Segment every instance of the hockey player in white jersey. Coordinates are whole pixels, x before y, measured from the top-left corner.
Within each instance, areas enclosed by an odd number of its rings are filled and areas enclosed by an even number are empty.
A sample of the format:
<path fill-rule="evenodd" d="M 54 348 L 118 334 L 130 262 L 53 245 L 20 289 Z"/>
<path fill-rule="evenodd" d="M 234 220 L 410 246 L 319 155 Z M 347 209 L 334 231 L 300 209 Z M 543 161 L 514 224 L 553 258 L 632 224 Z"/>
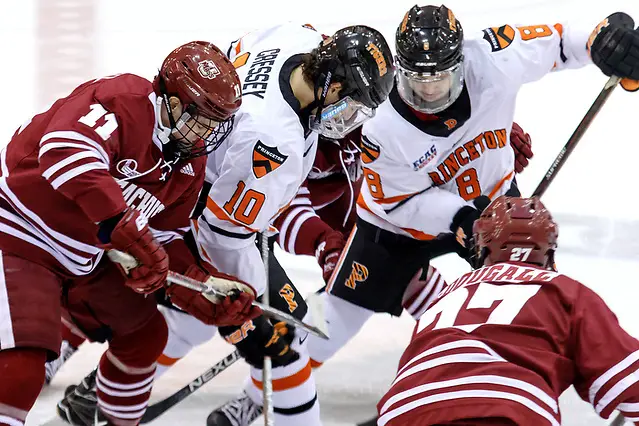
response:
<path fill-rule="evenodd" d="M 445 252 L 456 252 L 468 259 L 472 224 L 491 199 L 500 195 L 519 194 L 514 181 L 514 154 L 508 142 L 513 120 L 517 92 L 522 85 L 539 79 L 549 72 L 595 64 L 607 75 L 616 75 L 629 80 L 639 80 L 639 36 L 630 17 L 621 13 L 611 15 L 595 28 L 581 29 L 568 23 L 522 27 L 506 25 L 485 29 L 475 37 L 464 40 L 461 24 L 446 6 L 415 6 L 406 13 L 396 32 L 397 64 L 396 82 L 387 102 L 381 105 L 376 116 L 363 126 L 362 156 L 366 181 L 358 202 L 358 220 L 323 295 L 331 338 L 328 342 L 309 336 L 308 351 L 316 366 L 326 361 L 355 335 L 372 314 L 382 312 L 400 315 L 407 284 L 421 271 L 427 271 L 430 259 Z M 433 296 L 442 288 L 433 286 Z"/>
<path fill-rule="evenodd" d="M 248 34 L 232 44 L 228 52 L 242 83 L 242 107 L 236 115 L 233 129 L 225 141 L 208 156 L 206 181 L 193 215 L 193 231 L 200 256 L 222 272 L 235 276 L 262 294 L 265 289 L 265 274 L 259 251 L 255 244 L 256 233 L 266 230 L 277 214 L 287 206 L 308 174 L 314 162 L 318 133 L 330 138 L 341 138 L 374 116 L 376 108 L 387 98 L 393 84 L 394 67 L 391 51 L 383 36 L 372 28 L 360 25 L 345 27 L 326 39 L 308 25 L 285 24 Z M 286 334 L 286 327 L 276 327 L 260 317 L 234 342 L 250 364 L 254 393 L 260 397 L 262 353 L 258 360 L 242 349 L 242 341 L 247 340 L 247 346 L 261 344 L 276 366 L 295 357 L 282 374 L 290 374 L 308 370 L 309 358 L 305 351 L 291 352 L 285 338 L 270 344 L 271 338 Z M 193 347 L 210 339 L 215 333 L 215 327 L 205 325 L 194 315 L 164 311 L 169 328 L 169 339 L 162 358 L 171 360 L 182 357 Z M 295 390 L 310 397 L 300 404 L 297 423 L 290 423 L 290 406 L 280 393 L 273 396 L 277 425 L 304 424 L 304 415 L 319 418 L 312 377 Z M 62 414 L 69 418 L 68 411 L 82 408 L 77 390 L 62 401 Z M 185 298 L 178 306 L 184 310 L 190 302 Z M 171 300 L 179 296 L 179 289 L 175 289 Z"/>

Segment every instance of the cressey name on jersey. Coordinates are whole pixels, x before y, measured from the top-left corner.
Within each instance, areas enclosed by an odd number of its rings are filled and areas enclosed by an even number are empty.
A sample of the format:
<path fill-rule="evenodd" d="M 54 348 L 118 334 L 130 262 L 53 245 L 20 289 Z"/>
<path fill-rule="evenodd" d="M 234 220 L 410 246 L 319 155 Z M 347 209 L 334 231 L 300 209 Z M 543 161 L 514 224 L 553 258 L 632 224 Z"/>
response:
<path fill-rule="evenodd" d="M 274 49 L 268 49 L 257 54 L 253 63 L 252 63 L 242 86 L 244 96 L 251 95 L 264 99 L 264 96 L 273 66 L 280 51 L 279 47 Z M 251 91 L 246 91 L 249 89 L 254 89 Z"/>
<path fill-rule="evenodd" d="M 450 181 L 456 175 L 460 168 L 466 165 L 470 162 L 480 157 L 486 150 L 499 149 L 506 147 L 508 143 L 507 138 L 507 133 L 505 129 L 498 129 L 498 130 L 482 132 L 471 140 L 458 147 L 437 166 L 437 170 L 427 173 L 435 185 L 442 185 Z"/>
<path fill-rule="evenodd" d="M 123 196 L 127 205 L 132 208 L 134 208 L 142 213 L 145 217 L 149 219 L 165 209 L 165 205 L 151 193 L 144 189 L 139 187 L 133 183 L 129 182 L 118 182 L 122 189 Z"/>

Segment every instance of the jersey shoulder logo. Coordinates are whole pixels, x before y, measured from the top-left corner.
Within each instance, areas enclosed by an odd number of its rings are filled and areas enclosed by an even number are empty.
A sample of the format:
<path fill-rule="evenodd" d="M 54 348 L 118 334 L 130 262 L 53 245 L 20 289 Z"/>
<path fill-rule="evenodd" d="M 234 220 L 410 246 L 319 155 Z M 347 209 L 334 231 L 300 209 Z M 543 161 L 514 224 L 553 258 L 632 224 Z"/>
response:
<path fill-rule="evenodd" d="M 271 147 L 264 145 L 259 139 L 253 149 L 253 173 L 258 179 L 279 168 L 286 160 L 289 157 L 280 153 L 277 147 Z"/>
<path fill-rule="evenodd" d="M 515 32 L 514 28 L 509 25 L 504 25 L 500 27 L 494 27 L 488 28 L 483 30 L 483 38 L 490 44 L 492 52 L 496 52 L 504 49 L 508 47 L 513 41 L 515 36 Z"/>
<path fill-rule="evenodd" d="M 371 140 L 364 135 L 362 135 L 361 144 L 360 142 L 361 152 L 361 158 L 363 163 L 366 164 L 372 163 L 374 161 L 379 157 L 380 153 L 380 147 L 372 142 Z"/>

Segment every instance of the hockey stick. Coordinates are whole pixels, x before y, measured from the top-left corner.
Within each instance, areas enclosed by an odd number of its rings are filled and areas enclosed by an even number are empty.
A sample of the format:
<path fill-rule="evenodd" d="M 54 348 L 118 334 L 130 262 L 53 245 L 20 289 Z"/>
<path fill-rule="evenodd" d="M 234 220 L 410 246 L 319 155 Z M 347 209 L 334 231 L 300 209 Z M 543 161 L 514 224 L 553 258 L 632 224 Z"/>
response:
<path fill-rule="evenodd" d="M 175 393 L 164 399 L 148 406 L 140 422 L 143 424 L 151 422 L 200 388 L 234 363 L 241 358 L 240 353 L 236 350 L 224 358 L 211 367 Z"/>
<path fill-rule="evenodd" d="M 598 113 L 620 81 L 621 77 L 613 76 L 608 79 L 601 91 L 569 139 L 563 147 L 546 173 L 534 191 L 532 195 L 540 197 L 544 194 L 576 146 L 583 136 Z"/>
<path fill-rule="evenodd" d="M 266 426 L 274 426 L 274 410 L 272 398 L 273 391 L 272 372 L 272 359 L 268 356 L 264 356 L 262 372 L 262 386 L 263 400 L 262 404 L 263 408 L 264 424 Z M 270 307 L 269 277 L 270 273 L 269 268 L 269 262 L 270 250 L 268 246 L 268 237 L 264 231 L 260 237 L 260 248 L 265 271 L 265 290 L 262 296 L 262 301 L 265 306 Z"/>
<path fill-rule="evenodd" d="M 236 350 L 231 353 L 194 379 L 185 386 L 166 398 L 148 406 L 143 416 L 140 421 L 142 425 L 153 421 L 177 404 L 188 397 L 223 371 L 225 370 L 241 358 L 240 353 Z M 41 424 L 41 426 L 52 426 L 61 424 L 68 424 L 57 414 L 46 422 Z"/>
<path fill-rule="evenodd" d="M 622 413 L 619 413 L 613 420 L 610 424 L 609 426 L 623 426 L 626 422 L 626 420 Z"/>
<path fill-rule="evenodd" d="M 325 324 L 319 324 L 320 328 L 306 323 L 289 314 L 256 301 L 251 303 L 263 310 L 264 315 L 293 325 L 323 339 L 328 340 L 328 336 L 325 332 L 327 329 Z M 174 284 L 186 287 L 198 292 L 220 296 L 226 296 L 208 284 L 198 281 L 169 270 L 167 281 Z M 110 260 L 121 265 L 124 269 L 128 270 L 136 267 L 138 263 L 136 259 L 127 253 L 116 250 L 109 250 L 107 254 Z M 321 328 L 320 327 L 324 327 L 324 332 Z"/>

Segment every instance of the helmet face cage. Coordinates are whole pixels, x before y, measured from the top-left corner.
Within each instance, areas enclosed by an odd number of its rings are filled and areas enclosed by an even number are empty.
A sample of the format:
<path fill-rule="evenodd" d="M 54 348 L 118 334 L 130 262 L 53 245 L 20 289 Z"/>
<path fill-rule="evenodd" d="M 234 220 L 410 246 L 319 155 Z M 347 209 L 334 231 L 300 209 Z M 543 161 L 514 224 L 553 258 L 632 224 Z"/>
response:
<path fill-rule="evenodd" d="M 444 71 L 436 71 L 432 73 L 423 73 L 411 71 L 404 68 L 399 64 L 396 76 L 398 92 L 403 101 L 416 110 L 421 112 L 433 114 L 444 110 L 454 103 L 458 98 L 463 90 L 464 80 L 463 65 L 460 63 Z"/>
<path fill-rule="evenodd" d="M 194 105 L 190 105 L 187 110 L 178 121 L 174 129 L 173 136 L 177 135 L 174 139 L 176 147 L 176 151 L 180 154 L 180 158 L 185 159 L 197 157 L 208 154 L 216 150 L 232 131 L 234 122 L 234 115 L 221 122 L 199 115 L 190 116 L 189 110 L 198 110 Z M 198 133 L 196 139 L 191 135 L 194 133 Z M 198 125 L 199 129 L 194 129 L 195 125 Z M 202 129 L 206 129 L 203 135 Z"/>
<path fill-rule="evenodd" d="M 322 108 L 319 121 L 315 115 L 310 115 L 310 128 L 316 131 L 323 136 L 334 139 L 342 139 L 349 133 L 362 125 L 376 114 L 374 110 L 348 96 L 335 103 Z"/>

